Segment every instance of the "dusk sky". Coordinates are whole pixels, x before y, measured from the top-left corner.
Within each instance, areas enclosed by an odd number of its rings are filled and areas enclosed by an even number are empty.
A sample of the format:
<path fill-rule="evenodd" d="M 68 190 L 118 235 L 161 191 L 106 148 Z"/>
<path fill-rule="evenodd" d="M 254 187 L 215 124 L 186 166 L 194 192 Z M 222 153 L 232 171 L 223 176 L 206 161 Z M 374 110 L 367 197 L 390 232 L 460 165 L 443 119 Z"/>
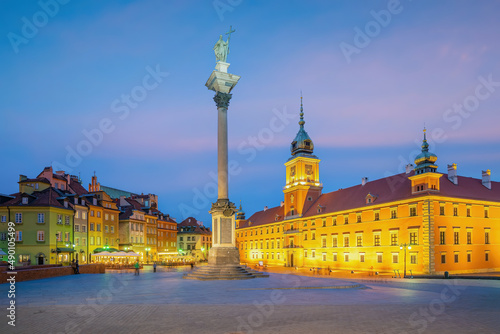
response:
<path fill-rule="evenodd" d="M 266 206 L 279 206 L 285 181 L 285 163 L 290 156 L 290 145 L 298 129 L 301 90 L 303 97 L 306 129 L 315 144 L 315 153 L 320 159 L 320 177 L 325 193 L 359 184 L 363 176 L 373 180 L 401 172 L 420 150 L 424 123 L 428 130 L 431 151 L 438 155 L 438 171 L 446 174 L 447 164 L 458 163 L 458 175 L 481 178 L 481 170 L 491 169 L 492 180 L 500 181 L 500 37 L 500 1 L 257 1 L 243 0 L 191 1 L 26 1 L 8 0 L 0 2 L 0 74 L 1 173 L 0 194 L 17 193 L 19 174 L 35 177 L 49 164 L 81 177 L 86 188 L 95 170 L 101 184 L 138 193 L 157 193 L 160 209 L 180 221 L 190 215 L 210 225 L 209 205 L 216 200 L 215 175 L 217 168 L 217 113 L 213 95 L 204 85 L 215 66 L 214 43 L 232 26 L 237 31 L 231 35 L 228 72 L 241 76 L 229 105 L 229 157 L 234 172 L 230 179 L 229 198 L 238 205 L 241 199 L 247 217 Z"/>

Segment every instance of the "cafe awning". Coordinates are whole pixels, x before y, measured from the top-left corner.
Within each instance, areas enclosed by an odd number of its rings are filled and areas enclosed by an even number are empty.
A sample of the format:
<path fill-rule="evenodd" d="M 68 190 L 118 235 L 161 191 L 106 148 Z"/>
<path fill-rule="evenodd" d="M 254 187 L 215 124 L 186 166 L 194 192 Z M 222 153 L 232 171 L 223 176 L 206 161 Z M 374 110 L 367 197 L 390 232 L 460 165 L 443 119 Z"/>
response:
<path fill-rule="evenodd" d="M 57 250 L 58 253 L 71 252 L 75 252 L 75 250 L 71 248 L 65 247 L 58 247 Z"/>

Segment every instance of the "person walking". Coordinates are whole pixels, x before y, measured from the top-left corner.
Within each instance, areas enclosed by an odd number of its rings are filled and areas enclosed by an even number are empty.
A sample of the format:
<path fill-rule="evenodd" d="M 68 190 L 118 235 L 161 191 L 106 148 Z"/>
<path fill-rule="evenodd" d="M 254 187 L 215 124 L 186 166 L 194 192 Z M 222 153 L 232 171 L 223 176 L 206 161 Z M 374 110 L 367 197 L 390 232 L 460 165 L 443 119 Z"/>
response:
<path fill-rule="evenodd" d="M 75 267 L 75 274 L 80 274 L 79 269 L 79 262 L 80 261 L 76 260 Z"/>
<path fill-rule="evenodd" d="M 134 275 L 139 275 L 139 262 L 137 259 L 137 262 L 135 264 L 135 271 Z"/>
<path fill-rule="evenodd" d="M 156 262 L 154 262 L 153 267 L 154 272 L 156 272 L 156 265 L 157 267 Z"/>

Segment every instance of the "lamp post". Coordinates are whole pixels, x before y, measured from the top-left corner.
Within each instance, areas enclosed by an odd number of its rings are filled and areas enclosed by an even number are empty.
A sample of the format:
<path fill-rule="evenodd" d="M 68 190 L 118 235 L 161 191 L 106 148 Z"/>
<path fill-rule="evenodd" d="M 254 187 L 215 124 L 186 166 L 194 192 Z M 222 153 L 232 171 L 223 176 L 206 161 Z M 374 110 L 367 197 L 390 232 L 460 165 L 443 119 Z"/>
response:
<path fill-rule="evenodd" d="M 146 249 L 146 263 L 150 264 L 149 263 L 149 252 L 150 248 L 146 248 L 145 251 Z"/>
<path fill-rule="evenodd" d="M 406 249 L 411 250 L 411 245 L 406 243 L 404 243 L 400 245 L 400 249 L 403 250 L 404 250 L 404 276 L 402 277 L 406 278 Z"/>
<path fill-rule="evenodd" d="M 58 249 L 57 245 L 59 234 L 60 233 L 56 233 L 56 264 L 58 264 Z"/>

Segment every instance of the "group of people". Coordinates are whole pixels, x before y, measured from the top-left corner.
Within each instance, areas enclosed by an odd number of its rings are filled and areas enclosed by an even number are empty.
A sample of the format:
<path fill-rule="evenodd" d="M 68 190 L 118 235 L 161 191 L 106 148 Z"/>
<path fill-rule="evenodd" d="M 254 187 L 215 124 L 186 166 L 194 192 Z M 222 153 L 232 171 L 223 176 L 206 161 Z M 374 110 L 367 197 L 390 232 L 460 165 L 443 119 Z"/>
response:
<path fill-rule="evenodd" d="M 137 260 L 134 266 L 135 270 L 134 275 L 139 275 L 139 271 L 140 267 L 139 260 Z M 153 271 L 156 272 L 156 269 L 157 265 L 155 261 L 153 264 Z"/>

